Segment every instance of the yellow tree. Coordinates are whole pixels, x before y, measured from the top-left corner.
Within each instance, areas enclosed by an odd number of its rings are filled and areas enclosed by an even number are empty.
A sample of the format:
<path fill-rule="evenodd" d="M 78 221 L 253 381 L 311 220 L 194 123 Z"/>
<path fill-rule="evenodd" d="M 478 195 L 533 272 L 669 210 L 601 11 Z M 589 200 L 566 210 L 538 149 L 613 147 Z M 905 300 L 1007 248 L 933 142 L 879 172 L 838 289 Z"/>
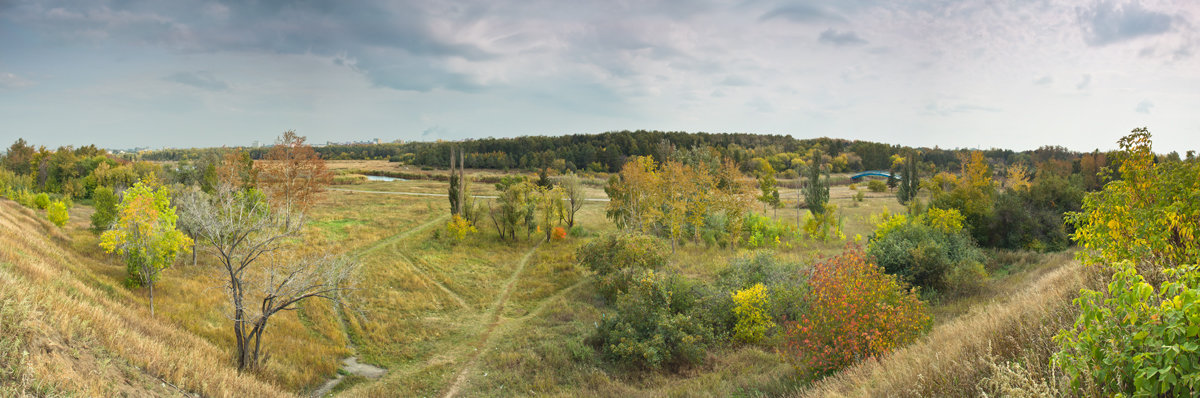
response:
<path fill-rule="evenodd" d="M 1028 178 L 1028 170 L 1021 164 L 1013 164 L 1008 167 L 1006 180 L 1008 187 L 1017 190 L 1028 190 L 1031 188 L 1031 184 Z"/>
<path fill-rule="evenodd" d="M 727 218 L 727 231 L 730 237 L 731 247 L 736 247 L 744 222 L 744 216 L 755 199 L 751 189 L 751 183 L 745 180 L 735 162 L 730 159 L 725 159 L 719 171 L 717 178 L 718 198 L 719 208 L 724 211 Z"/>
<path fill-rule="evenodd" d="M 125 283 L 131 287 L 148 287 L 151 313 L 154 316 L 154 286 L 162 270 L 171 266 L 180 252 L 187 252 L 192 243 L 190 238 L 176 228 L 177 215 L 170 202 L 170 192 L 168 188 L 140 182 L 125 192 L 123 200 L 118 206 L 118 219 L 112 227 L 101 235 L 100 246 L 110 253 L 114 252 L 123 257 L 127 265 L 128 277 Z"/>
<path fill-rule="evenodd" d="M 672 245 L 672 252 L 674 253 L 677 241 L 682 236 L 687 220 L 688 202 L 691 195 L 687 190 L 694 173 L 691 167 L 675 161 L 664 162 L 661 172 L 661 180 L 657 188 L 662 210 L 660 212 L 662 224 L 667 227 Z"/>

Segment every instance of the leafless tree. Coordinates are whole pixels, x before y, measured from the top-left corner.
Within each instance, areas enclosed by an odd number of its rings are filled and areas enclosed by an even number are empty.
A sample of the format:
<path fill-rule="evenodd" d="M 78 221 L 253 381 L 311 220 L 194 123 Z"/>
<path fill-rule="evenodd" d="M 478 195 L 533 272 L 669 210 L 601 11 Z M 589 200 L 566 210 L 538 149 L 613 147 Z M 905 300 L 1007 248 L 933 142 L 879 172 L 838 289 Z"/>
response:
<path fill-rule="evenodd" d="M 231 305 L 229 317 L 233 322 L 237 348 L 237 363 L 239 371 L 254 370 L 259 364 L 262 337 L 271 316 L 282 311 L 297 309 L 296 304 L 308 298 L 317 297 L 337 301 L 343 291 L 352 288 L 354 274 L 359 264 L 345 257 L 324 255 L 300 256 L 287 252 L 291 239 L 297 237 L 303 224 L 304 213 L 291 211 L 286 207 L 271 208 L 264 195 L 254 190 L 241 190 L 230 184 L 221 184 L 213 195 L 196 191 L 180 196 L 180 207 L 194 227 L 197 238 L 213 248 L 220 265 L 216 276 L 227 292 Z"/>

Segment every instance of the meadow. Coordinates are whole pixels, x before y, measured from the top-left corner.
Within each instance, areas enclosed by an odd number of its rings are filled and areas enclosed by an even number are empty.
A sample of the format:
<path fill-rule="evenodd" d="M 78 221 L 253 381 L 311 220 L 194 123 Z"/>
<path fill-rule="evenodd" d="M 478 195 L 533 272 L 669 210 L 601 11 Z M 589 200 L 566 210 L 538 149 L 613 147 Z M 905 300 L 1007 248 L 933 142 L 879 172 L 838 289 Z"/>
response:
<path fill-rule="evenodd" d="M 665 372 L 631 372 L 603 360 L 585 341 L 605 311 L 589 275 L 574 258 L 579 248 L 594 237 L 617 229 L 605 216 L 605 201 L 586 201 L 578 215 L 581 235 L 543 243 L 538 237 L 501 242 L 485 218 L 463 242 L 445 237 L 450 205 L 445 197 L 402 194 L 408 193 L 441 194 L 447 184 L 435 178 L 331 186 L 311 210 L 302 237 L 289 245 L 294 250 L 348 255 L 362 263 L 356 286 L 338 307 L 324 300 L 310 300 L 274 319 L 265 339 L 266 360 L 255 376 L 234 376 L 214 390 L 209 376 L 186 370 L 208 362 L 227 371 L 232 338 L 222 304 L 224 291 L 214 281 L 212 252 L 200 245 L 195 266 L 186 257 L 164 273 L 156 294 L 157 317 L 139 321 L 167 327 L 201 350 L 192 350 L 188 360 L 174 359 L 172 351 L 125 357 L 134 367 L 185 362 L 189 365 L 163 372 L 176 386 L 208 395 L 230 394 L 234 381 L 275 394 L 312 394 L 340 373 L 344 375 L 328 394 L 350 396 L 757 396 L 870 393 L 854 389 L 880 378 L 887 383 L 904 383 L 911 374 L 877 370 L 871 361 L 812 387 L 795 377 L 795 369 L 768 345 L 739 345 L 714 348 L 700 366 Z M 923 364 L 931 349 L 970 334 L 996 333 L 971 340 L 981 344 L 1002 340 L 1012 333 L 1001 330 L 1014 320 L 1032 317 L 1018 310 L 1049 285 L 1056 286 L 1051 301 L 1066 302 L 1061 296 L 1077 282 L 1060 283 L 1070 266 L 1069 256 L 1014 252 L 988 266 L 994 277 L 975 295 L 942 299 L 932 305 L 937 327 L 920 344 L 900 351 L 891 359 Z M 141 312 L 148 302 L 143 291 L 123 288 L 124 265 L 98 248 L 96 236 L 86 228 L 92 208 L 78 204 L 71 209 L 71 223 L 40 244 L 53 247 L 37 257 L 62 256 L 58 271 L 70 274 L 66 297 L 75 297 L 77 288 L 135 305 L 121 310 Z M 881 213 L 904 213 L 893 192 L 864 192 L 862 201 L 853 198 L 857 192 L 844 185 L 830 188 L 831 203 L 837 206 L 845 240 L 806 240 L 773 251 L 779 259 L 808 265 L 842 252 L 847 244 L 862 244 L 875 228 Z M 665 269 L 705 284 L 735 259 L 756 255 L 756 250 L 713 247 L 684 240 Z M 797 190 L 784 189 L 782 209 L 756 209 L 786 225 L 807 216 L 807 210 L 796 211 Z M 387 370 L 380 378 L 364 377 L 339 369 L 346 357 Z M 380 169 L 392 166 L 385 161 L 332 162 L 331 169 Z M 497 194 L 492 184 L 475 182 L 468 189 L 482 201 Z M 996 354 L 994 349 L 970 346 L 955 350 L 964 358 Z M 47 375 L 47 364 L 29 367 L 51 386 L 71 385 Z M 50 230 L 45 220 L 8 220 L 23 227 Z M 585 184 L 587 198 L 607 198 L 599 183 Z M 108 392 L 102 383 L 70 389 L 92 393 Z M 5 277 L 54 279 L 28 270 Z M 73 334 L 93 321 L 64 327 Z M 5 205 L 23 215 L 29 212 L 10 202 Z M 9 262 L 30 258 L 10 255 Z M 121 333 L 95 339 L 116 339 Z"/>

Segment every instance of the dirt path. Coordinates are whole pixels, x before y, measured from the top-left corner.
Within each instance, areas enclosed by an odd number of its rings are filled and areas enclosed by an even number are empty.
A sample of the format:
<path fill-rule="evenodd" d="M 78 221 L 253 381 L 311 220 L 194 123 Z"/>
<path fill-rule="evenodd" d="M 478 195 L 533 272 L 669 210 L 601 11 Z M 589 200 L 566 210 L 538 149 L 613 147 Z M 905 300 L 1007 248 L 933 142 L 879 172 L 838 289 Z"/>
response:
<path fill-rule="evenodd" d="M 450 398 L 456 396 L 468 375 L 475 367 L 480 356 L 486 352 L 491 334 L 499 323 L 500 314 L 512 291 L 513 287 L 532 256 L 540 245 L 540 243 L 532 248 L 523 256 L 516 269 L 507 281 L 503 290 L 496 300 L 486 316 L 488 320 L 486 328 L 480 337 L 467 363 L 457 375 L 442 398 Z"/>
<path fill-rule="evenodd" d="M 407 262 L 417 274 L 434 285 L 457 303 L 461 307 L 464 309 L 471 310 L 471 306 L 458 294 L 449 289 L 447 286 L 436 280 L 419 266 L 419 260 L 411 256 L 410 254 L 397 250 L 396 253 Z"/>
<path fill-rule="evenodd" d="M 418 226 L 384 239 L 369 247 L 355 254 L 354 257 L 360 259 L 373 252 L 428 228 L 447 218 L 447 216 L 443 215 Z M 347 373 L 364 377 L 370 379 L 377 379 L 386 374 L 387 370 L 369 364 L 359 363 L 356 354 L 344 359 L 341 370 Z M 345 312 L 340 300 L 336 303 L 336 310 L 338 314 L 336 318 L 342 331 L 347 337 L 347 345 L 352 353 L 357 353 L 357 348 L 352 339 L 349 338 L 350 334 L 345 321 Z M 344 376 L 340 371 L 335 378 L 329 380 L 313 393 L 312 397 L 321 397 L 332 391 L 336 386 L 342 382 Z M 446 291 L 462 305 L 466 304 L 461 298 L 451 292 L 439 283 L 429 278 L 422 271 L 417 271 L 439 287 Z M 414 265 L 414 269 L 418 268 Z"/>

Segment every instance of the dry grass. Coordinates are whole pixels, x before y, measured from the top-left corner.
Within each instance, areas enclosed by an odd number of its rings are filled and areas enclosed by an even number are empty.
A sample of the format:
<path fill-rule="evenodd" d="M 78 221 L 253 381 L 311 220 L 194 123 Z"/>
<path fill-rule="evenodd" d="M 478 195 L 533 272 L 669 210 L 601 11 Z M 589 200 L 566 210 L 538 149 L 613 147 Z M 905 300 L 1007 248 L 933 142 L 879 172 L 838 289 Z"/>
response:
<path fill-rule="evenodd" d="M 1012 394 L 1021 391 L 1036 391 L 1042 387 L 1053 388 L 1054 393 L 1063 394 L 1061 374 L 1049 367 L 1049 358 L 1058 348 L 1050 339 L 1059 330 L 1073 323 L 1076 313 L 1071 301 L 1087 283 L 1085 273 L 1077 262 L 1064 260 L 1061 256 L 1050 256 L 1045 273 L 1008 298 L 973 309 L 970 313 L 937 326 L 921 341 L 881 359 L 865 362 L 815 384 L 798 396 L 947 397 Z"/>
<path fill-rule="evenodd" d="M 281 390 L 252 376 L 238 374 L 229 364 L 227 353 L 210 342 L 191 334 L 164 320 L 152 318 L 132 294 L 109 278 L 94 271 L 111 267 L 84 256 L 76 255 L 70 247 L 70 239 L 55 227 L 13 202 L 0 199 L 0 297 L 4 297 L 5 329 L 14 333 L 22 354 L 21 383 L 35 388 L 17 394 L 40 394 L 38 389 L 54 390 L 80 396 L 169 396 L 192 392 L 208 396 L 285 396 Z M 164 386 L 165 382 L 178 387 Z"/>

